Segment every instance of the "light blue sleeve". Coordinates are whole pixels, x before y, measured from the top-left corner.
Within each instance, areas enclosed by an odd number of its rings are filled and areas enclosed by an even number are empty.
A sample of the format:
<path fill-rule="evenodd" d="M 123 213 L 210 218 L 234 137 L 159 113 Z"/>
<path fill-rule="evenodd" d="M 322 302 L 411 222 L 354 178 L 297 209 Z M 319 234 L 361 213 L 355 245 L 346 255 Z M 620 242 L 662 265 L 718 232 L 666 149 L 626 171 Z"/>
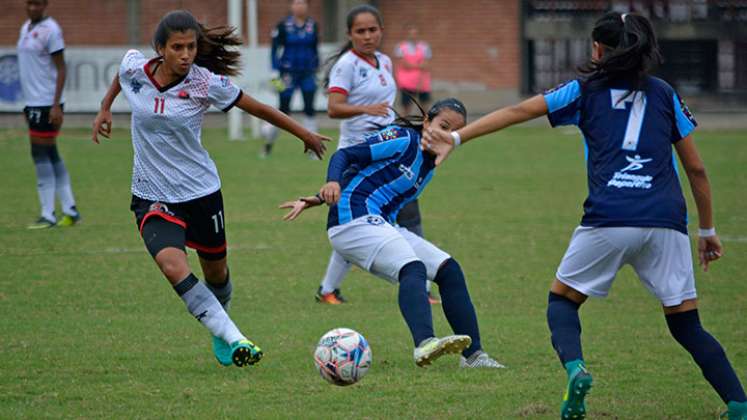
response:
<path fill-rule="evenodd" d="M 581 87 L 578 80 L 574 80 L 562 84 L 557 87 L 547 91 L 543 94 L 548 110 L 548 118 L 552 126 L 570 125 L 574 125 L 578 124 L 580 117 L 580 109 Z"/>
<path fill-rule="evenodd" d="M 410 145 L 411 139 L 409 135 L 405 132 L 405 136 L 376 143 L 370 145 L 371 155 L 371 160 L 374 161 L 386 159 L 405 152 Z"/>

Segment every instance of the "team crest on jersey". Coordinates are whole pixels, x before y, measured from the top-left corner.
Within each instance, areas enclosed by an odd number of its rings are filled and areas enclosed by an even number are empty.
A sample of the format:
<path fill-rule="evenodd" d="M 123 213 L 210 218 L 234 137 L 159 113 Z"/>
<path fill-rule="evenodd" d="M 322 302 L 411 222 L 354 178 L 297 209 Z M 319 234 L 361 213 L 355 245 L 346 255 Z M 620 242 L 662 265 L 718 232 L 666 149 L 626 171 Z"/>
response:
<path fill-rule="evenodd" d="M 178 97 L 181 99 L 189 99 L 190 97 L 190 93 L 185 90 L 180 90 L 178 93 Z"/>
<path fill-rule="evenodd" d="M 143 85 L 136 79 L 132 79 L 130 83 L 131 88 L 133 93 L 138 94 L 141 89 Z"/>
<path fill-rule="evenodd" d="M 397 127 L 391 127 L 384 129 L 380 134 L 380 135 L 383 141 L 395 139 L 401 137 L 403 137 L 405 133 L 404 134 L 403 130 Z"/>
<path fill-rule="evenodd" d="M 366 223 L 376 226 L 385 224 L 385 220 L 381 217 L 379 216 L 375 216 L 371 215 L 366 218 Z"/>
<path fill-rule="evenodd" d="M 221 87 L 226 88 L 229 86 L 230 82 L 230 80 L 224 76 L 220 76 Z"/>

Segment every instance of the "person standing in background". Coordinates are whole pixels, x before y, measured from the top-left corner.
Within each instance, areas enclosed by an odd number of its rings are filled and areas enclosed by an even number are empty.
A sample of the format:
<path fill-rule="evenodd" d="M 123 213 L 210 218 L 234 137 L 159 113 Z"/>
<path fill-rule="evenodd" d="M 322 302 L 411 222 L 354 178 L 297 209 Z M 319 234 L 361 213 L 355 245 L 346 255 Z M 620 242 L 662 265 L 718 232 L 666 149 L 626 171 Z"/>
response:
<path fill-rule="evenodd" d="M 272 34 L 271 58 L 273 73 L 272 83 L 279 94 L 279 108 L 281 112 L 290 115 L 290 105 L 293 94 L 297 89 L 301 90 L 304 103 L 304 119 L 302 123 L 305 128 L 314 133 L 318 130 L 314 115 L 314 99 L 316 91 L 316 74 L 319 64 L 318 46 L 319 42 L 319 30 L 318 25 L 314 19 L 308 16 L 308 0 L 290 0 L 290 14 L 278 23 Z M 270 155 L 274 143 L 278 135 L 278 128 L 266 122 L 262 128 L 262 135 L 265 141 L 264 147 L 260 156 L 265 158 Z"/>
<path fill-rule="evenodd" d="M 41 208 L 41 216 L 36 222 L 29 225 L 28 229 L 42 229 L 56 226 L 73 226 L 81 219 L 73 196 L 69 175 L 57 149 L 56 139 L 63 122 L 63 109 L 64 99 L 62 94 L 66 76 L 66 69 L 64 59 L 64 41 L 61 28 L 55 20 L 45 14 L 48 0 L 26 0 L 26 9 L 29 19 L 22 26 L 17 46 L 17 51 L 21 85 L 25 102 L 24 114 L 28 124 L 32 158 L 34 162 L 37 178 L 37 187 Z M 63 217 L 58 221 L 55 215 L 55 193 L 61 202 Z"/>
<path fill-rule="evenodd" d="M 406 27 L 407 39 L 397 44 L 394 51 L 395 63 L 395 79 L 400 91 L 401 102 L 405 115 L 410 114 L 413 97 L 417 100 L 423 108 L 427 108 L 431 95 L 431 77 L 429 67 L 429 62 L 432 57 L 431 49 L 428 43 L 418 39 L 418 28 L 411 23 Z"/>

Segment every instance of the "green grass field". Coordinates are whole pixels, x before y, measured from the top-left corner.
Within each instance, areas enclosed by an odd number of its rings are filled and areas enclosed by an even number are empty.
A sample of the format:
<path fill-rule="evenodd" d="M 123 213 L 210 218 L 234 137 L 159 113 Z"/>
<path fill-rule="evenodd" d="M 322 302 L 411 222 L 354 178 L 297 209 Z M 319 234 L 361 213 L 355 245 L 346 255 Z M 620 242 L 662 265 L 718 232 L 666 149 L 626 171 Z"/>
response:
<path fill-rule="evenodd" d="M 84 222 L 75 228 L 29 231 L 24 227 L 38 215 L 35 179 L 24 130 L 0 130 L 0 159 L 5 172 L 0 221 L 0 417 L 187 418 L 556 418 L 566 379 L 549 341 L 545 312 L 548 287 L 580 216 L 586 186 L 581 139 L 575 132 L 540 128 L 516 128 L 461 148 L 440 170 L 421 200 L 426 236 L 458 259 L 465 270 L 482 329 L 484 348 L 510 369 L 498 371 L 459 371 L 457 357 L 445 358 L 425 370 L 414 366 L 409 333 L 398 311 L 396 287 L 355 269 L 343 287 L 351 303 L 337 307 L 321 306 L 312 299 L 330 252 L 324 228 L 327 212 L 315 208 L 293 223 L 282 223 L 279 202 L 316 191 L 323 181 L 326 164 L 305 158 L 300 142 L 282 136 L 271 160 L 258 160 L 259 142 L 227 142 L 224 130 L 205 130 L 204 142 L 221 171 L 225 201 L 230 265 L 234 284 L 233 317 L 244 332 L 267 352 L 260 365 L 244 369 L 220 367 L 211 356 L 209 334 L 189 315 L 140 242 L 129 206 L 132 151 L 127 130 L 115 131 L 114 139 L 98 146 L 91 143 L 87 131 L 66 129 L 60 141 Z M 715 419 L 723 406 L 687 353 L 670 338 L 659 305 L 638 282 L 631 269 L 623 269 L 608 300 L 591 300 L 582 310 L 586 359 L 596 383 L 588 399 L 589 418 Z M 726 249 L 725 258 L 697 277 L 704 325 L 722 342 L 742 380 L 747 380 L 747 257 L 747 215 L 744 195 L 747 190 L 747 132 L 701 132 L 696 136 L 714 187 L 716 221 Z M 367 376 L 356 386 L 340 388 L 325 383 L 316 372 L 311 356 L 317 339 L 328 329 L 345 326 L 365 334 L 373 350 L 373 365 Z M 449 332 L 441 309 L 433 308 L 437 334 Z M 692 229 L 698 220 L 687 188 Z"/>

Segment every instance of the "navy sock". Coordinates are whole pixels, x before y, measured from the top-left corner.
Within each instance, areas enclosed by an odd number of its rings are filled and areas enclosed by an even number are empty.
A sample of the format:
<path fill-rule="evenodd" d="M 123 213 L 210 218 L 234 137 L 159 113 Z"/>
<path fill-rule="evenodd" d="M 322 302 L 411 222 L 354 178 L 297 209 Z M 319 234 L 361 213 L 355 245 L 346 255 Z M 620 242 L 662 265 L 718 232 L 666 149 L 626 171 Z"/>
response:
<path fill-rule="evenodd" d="M 688 351 L 701 369 L 704 376 L 716 391 L 725 403 L 732 401 L 742 402 L 747 401 L 744 390 L 723 349 L 719 342 L 704 329 L 700 322 L 697 309 L 680 313 L 666 315 L 667 324 L 672 335 L 678 343 Z"/>
<path fill-rule="evenodd" d="M 427 277 L 425 265 L 420 261 L 414 261 L 404 266 L 400 271 L 399 276 L 399 306 L 402 314 L 410 330 L 416 347 L 423 341 L 434 336 L 431 308 L 428 299 L 426 289 L 426 281 Z"/>
<path fill-rule="evenodd" d="M 547 320 L 551 335 L 552 344 L 564 367 L 569 362 L 576 360 L 583 360 L 582 350 L 580 337 L 581 335 L 581 326 L 578 311 L 580 305 L 570 300 L 563 296 L 550 292 L 548 300 Z"/>
<path fill-rule="evenodd" d="M 470 336 L 472 340 L 472 344 L 461 353 L 466 359 L 481 348 L 480 336 L 477 318 L 466 284 L 462 269 L 454 259 L 449 259 L 439 270 L 434 280 L 438 285 L 442 301 L 442 307 L 447 320 L 455 334 L 466 335 Z"/>

